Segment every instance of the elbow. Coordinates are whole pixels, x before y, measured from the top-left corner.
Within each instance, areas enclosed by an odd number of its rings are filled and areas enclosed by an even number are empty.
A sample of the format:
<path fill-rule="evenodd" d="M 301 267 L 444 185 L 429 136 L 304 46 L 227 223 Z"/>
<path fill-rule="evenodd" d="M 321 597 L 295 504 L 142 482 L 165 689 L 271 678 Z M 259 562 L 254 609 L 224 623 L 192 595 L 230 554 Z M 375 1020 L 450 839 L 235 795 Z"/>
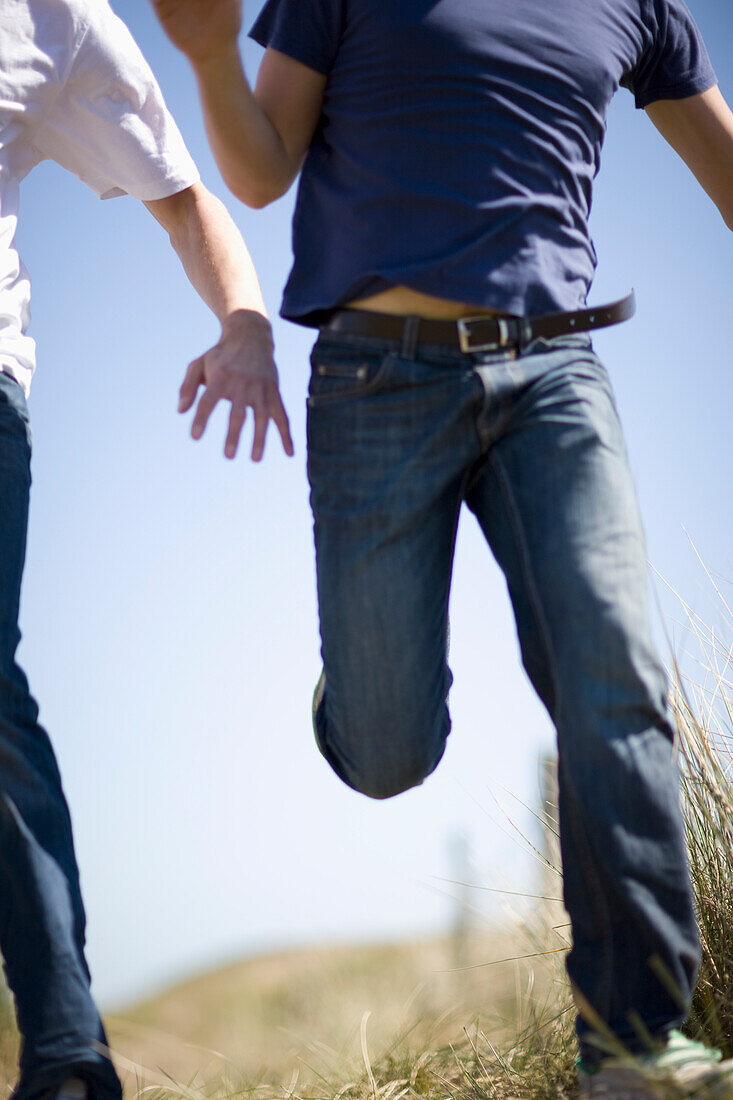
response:
<path fill-rule="evenodd" d="M 272 200 L 269 200 L 265 197 L 239 193 L 235 195 L 244 205 L 253 210 L 261 210 L 268 206 Z"/>
<path fill-rule="evenodd" d="M 275 186 L 264 181 L 256 183 L 248 182 L 245 186 L 240 182 L 236 183 L 224 180 L 236 198 L 251 209 L 260 210 L 268 206 L 284 195 L 289 188 L 289 184 L 283 187 Z"/>
<path fill-rule="evenodd" d="M 293 182 L 297 174 L 297 170 L 244 175 L 238 174 L 223 174 L 224 181 L 229 189 L 236 198 L 250 208 L 258 210 L 265 208 L 286 194 Z"/>
<path fill-rule="evenodd" d="M 248 207 L 255 210 L 261 210 L 273 203 L 277 198 L 281 197 L 279 193 L 261 190 L 249 189 L 244 191 L 235 192 L 236 197 Z"/>

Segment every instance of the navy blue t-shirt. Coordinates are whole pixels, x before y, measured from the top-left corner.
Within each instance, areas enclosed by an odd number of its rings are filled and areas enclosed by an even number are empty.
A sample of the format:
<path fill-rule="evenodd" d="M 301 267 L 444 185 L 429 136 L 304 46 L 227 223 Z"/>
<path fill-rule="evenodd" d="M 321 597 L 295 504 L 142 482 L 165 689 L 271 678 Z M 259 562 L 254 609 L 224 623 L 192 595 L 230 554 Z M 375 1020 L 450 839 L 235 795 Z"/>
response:
<path fill-rule="evenodd" d="M 684 0 L 268 0 L 251 33 L 256 41 L 281 52 L 328 76 L 322 117 L 302 170 L 293 225 L 294 265 L 285 292 L 282 315 L 311 324 L 328 309 L 391 285 L 404 285 L 431 295 L 528 316 L 583 306 L 597 263 L 587 224 L 610 100 L 620 84 L 633 92 L 638 108 L 660 99 L 683 98 L 709 89 L 716 81 L 702 40 Z"/>

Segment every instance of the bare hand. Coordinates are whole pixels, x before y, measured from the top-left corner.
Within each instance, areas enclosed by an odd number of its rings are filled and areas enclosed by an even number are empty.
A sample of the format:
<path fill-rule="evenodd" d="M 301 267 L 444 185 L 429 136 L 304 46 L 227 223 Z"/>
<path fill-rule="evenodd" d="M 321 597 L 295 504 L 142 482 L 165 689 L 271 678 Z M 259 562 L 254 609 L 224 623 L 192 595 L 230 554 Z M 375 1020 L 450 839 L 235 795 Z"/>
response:
<path fill-rule="evenodd" d="M 211 413 L 221 398 L 232 402 L 225 448 L 225 456 L 231 459 L 235 456 L 248 408 L 252 409 L 254 416 L 254 436 L 251 457 L 257 463 L 262 458 L 269 421 L 273 420 L 279 431 L 286 454 L 291 457 L 294 453 L 287 415 L 279 393 L 277 369 L 274 362 L 271 326 L 261 314 L 251 310 L 238 310 L 225 319 L 221 340 L 218 344 L 190 364 L 180 391 L 179 412 L 184 413 L 193 407 L 200 385 L 206 388 L 198 403 L 191 430 L 194 440 L 203 435 Z"/>
<path fill-rule="evenodd" d="M 241 0 L 152 0 L 152 4 L 165 31 L 172 43 L 180 49 L 190 60 L 204 59 L 235 46 L 241 29 Z"/>

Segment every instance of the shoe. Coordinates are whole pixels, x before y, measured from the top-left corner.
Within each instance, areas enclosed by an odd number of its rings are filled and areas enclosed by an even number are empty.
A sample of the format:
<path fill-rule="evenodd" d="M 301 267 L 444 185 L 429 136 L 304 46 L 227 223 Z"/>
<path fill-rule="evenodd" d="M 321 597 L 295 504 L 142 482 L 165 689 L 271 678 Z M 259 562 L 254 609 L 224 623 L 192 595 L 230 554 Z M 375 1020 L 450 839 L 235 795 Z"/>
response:
<path fill-rule="evenodd" d="M 689 1039 L 678 1031 L 672 1030 L 663 1049 L 658 1052 L 623 1058 L 607 1058 L 594 1070 L 586 1069 L 581 1062 L 578 1067 L 580 1100 L 666 1100 L 666 1098 L 693 1097 L 697 1100 L 733 1100 L 733 1060 L 722 1061 L 720 1052 Z"/>

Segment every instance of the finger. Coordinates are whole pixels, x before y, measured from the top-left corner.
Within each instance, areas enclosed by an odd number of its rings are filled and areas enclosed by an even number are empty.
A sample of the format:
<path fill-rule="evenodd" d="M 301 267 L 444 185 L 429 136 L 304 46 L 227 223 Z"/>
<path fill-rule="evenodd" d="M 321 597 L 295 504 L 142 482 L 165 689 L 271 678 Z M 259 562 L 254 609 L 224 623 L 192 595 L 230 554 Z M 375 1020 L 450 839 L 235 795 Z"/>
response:
<path fill-rule="evenodd" d="M 232 404 L 226 441 L 225 446 L 225 456 L 230 459 L 234 458 L 236 454 L 239 442 L 241 431 L 246 419 L 247 406 L 243 405 L 239 406 Z"/>
<path fill-rule="evenodd" d="M 191 434 L 194 439 L 198 439 L 203 435 L 210 416 L 219 398 L 213 387 L 209 386 L 204 393 L 199 401 L 191 429 Z"/>
<path fill-rule="evenodd" d="M 281 437 L 283 447 L 286 454 L 291 458 L 294 454 L 294 446 L 291 435 L 288 417 L 280 396 L 279 391 L 273 400 L 270 414 L 277 427 Z"/>
<path fill-rule="evenodd" d="M 204 361 L 204 357 L 199 357 L 190 363 L 188 367 L 182 384 L 179 391 L 179 400 L 178 411 L 181 413 L 187 412 L 192 406 L 197 394 L 199 386 L 203 383 Z"/>
<path fill-rule="evenodd" d="M 251 455 L 252 461 L 259 462 L 262 458 L 264 451 L 266 436 L 269 423 L 269 412 L 265 403 L 253 407 L 255 427 Z"/>

